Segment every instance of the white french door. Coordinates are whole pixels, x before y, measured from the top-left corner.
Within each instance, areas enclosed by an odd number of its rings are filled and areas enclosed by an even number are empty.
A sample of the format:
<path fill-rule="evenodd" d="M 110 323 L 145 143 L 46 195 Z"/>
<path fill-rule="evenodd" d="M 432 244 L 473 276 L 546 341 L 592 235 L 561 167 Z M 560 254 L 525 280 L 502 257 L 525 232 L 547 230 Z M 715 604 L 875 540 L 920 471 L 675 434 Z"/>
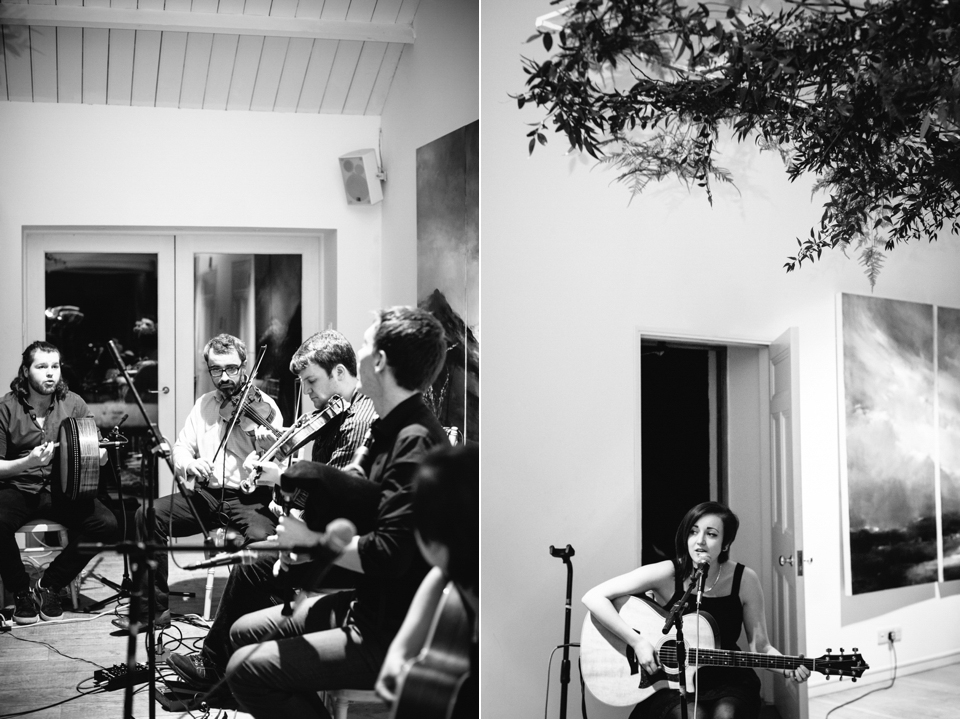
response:
<path fill-rule="evenodd" d="M 142 392 L 149 419 L 172 444 L 197 396 L 210 389 L 200 353 L 207 340 L 220 332 L 235 334 L 246 342 L 251 367 L 261 341 L 271 345 L 273 388 L 286 383 L 291 344 L 336 323 L 335 232 L 315 231 L 211 230 L 198 229 L 138 230 L 103 228 L 36 228 L 25 232 L 24 277 L 24 346 L 37 339 L 60 340 L 68 362 L 77 367 L 71 388 L 85 396 L 103 428 L 127 414 L 123 428 L 145 427 L 140 412 L 119 380 L 106 344 L 113 339 L 134 378 L 152 376 Z M 165 465 L 160 468 L 159 496 L 172 491 L 172 479 Z M 152 322 L 156 342 L 138 330 Z"/>

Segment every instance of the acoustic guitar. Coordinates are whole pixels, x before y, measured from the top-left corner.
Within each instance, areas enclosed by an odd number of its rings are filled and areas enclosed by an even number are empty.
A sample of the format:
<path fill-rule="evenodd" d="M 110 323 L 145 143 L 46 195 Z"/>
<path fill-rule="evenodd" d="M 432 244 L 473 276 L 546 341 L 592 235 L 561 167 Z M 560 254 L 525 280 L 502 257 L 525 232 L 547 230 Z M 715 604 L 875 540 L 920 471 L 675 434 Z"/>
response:
<path fill-rule="evenodd" d="M 459 592 L 452 583 L 447 583 L 436 611 L 423 649 L 417 657 L 409 661 L 398 679 L 397 695 L 390 715 L 390 719 L 448 719 L 452 714 L 460 688 L 469 675 L 470 665 L 470 652 L 473 629 Z"/>
<path fill-rule="evenodd" d="M 656 674 L 648 675 L 640 667 L 632 648 L 594 619 L 590 613 L 586 615 L 581 635 L 580 660 L 583 679 L 593 695 L 603 703 L 614 706 L 627 706 L 639 703 L 660 689 L 679 689 L 676 633 L 673 628 L 667 635 L 661 632 L 669 613 L 649 598 L 630 596 L 613 601 L 620 615 L 632 628 L 645 636 L 654 647 L 660 666 Z M 683 633 L 686 650 L 686 667 L 687 687 L 692 690 L 698 668 L 705 666 L 794 669 L 802 665 L 823 675 L 859 678 L 869 667 L 855 648 L 852 654 L 831 655 L 830 651 L 818 658 L 810 658 L 717 649 L 719 636 L 714 619 L 707 612 L 700 612 L 699 617 L 694 614 L 684 615 Z"/>

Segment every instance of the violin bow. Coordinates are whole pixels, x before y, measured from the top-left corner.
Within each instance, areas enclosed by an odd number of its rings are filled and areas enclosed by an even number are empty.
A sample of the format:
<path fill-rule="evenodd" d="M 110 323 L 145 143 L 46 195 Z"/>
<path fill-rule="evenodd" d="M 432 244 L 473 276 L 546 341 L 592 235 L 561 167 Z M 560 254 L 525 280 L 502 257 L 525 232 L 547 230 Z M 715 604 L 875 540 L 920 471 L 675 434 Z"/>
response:
<path fill-rule="evenodd" d="M 255 379 L 261 363 L 266 354 L 267 346 L 264 345 L 259 348 L 260 355 L 247 381 L 242 388 L 240 399 L 238 403 L 228 428 L 223 437 L 213 457 L 210 462 L 214 464 L 220 452 L 224 447 L 231 435 L 242 413 L 243 407 Z"/>

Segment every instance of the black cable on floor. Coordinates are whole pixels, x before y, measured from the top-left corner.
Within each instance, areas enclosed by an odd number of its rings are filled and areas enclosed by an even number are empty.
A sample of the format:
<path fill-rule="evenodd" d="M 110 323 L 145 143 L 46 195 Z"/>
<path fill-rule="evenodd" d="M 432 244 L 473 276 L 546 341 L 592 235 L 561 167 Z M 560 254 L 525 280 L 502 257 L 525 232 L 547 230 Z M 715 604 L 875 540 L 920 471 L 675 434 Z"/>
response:
<path fill-rule="evenodd" d="M 824 719 L 828 719 L 831 714 L 838 709 L 849 705 L 864 698 L 865 697 L 877 692 L 887 690 L 893 687 L 897 676 L 897 656 L 895 646 L 891 642 L 890 646 L 893 651 L 894 658 L 893 669 L 893 676 L 890 685 L 878 688 L 867 692 L 857 697 L 830 709 L 825 716 Z"/>
<path fill-rule="evenodd" d="M 5 633 L 19 641 L 43 645 L 56 653 L 68 659 L 85 662 L 101 669 L 106 669 L 106 667 L 86 659 L 68 655 L 62 652 L 54 646 L 45 641 L 28 639 L 18 636 L 11 632 Z"/>

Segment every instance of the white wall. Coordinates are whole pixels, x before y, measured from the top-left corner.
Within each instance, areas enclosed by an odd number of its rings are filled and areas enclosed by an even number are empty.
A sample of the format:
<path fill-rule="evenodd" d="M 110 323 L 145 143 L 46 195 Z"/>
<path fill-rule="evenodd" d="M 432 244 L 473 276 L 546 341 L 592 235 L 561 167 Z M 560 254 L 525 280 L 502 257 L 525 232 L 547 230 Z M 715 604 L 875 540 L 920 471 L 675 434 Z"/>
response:
<path fill-rule="evenodd" d="M 22 229 L 24 225 L 303 228 L 336 229 L 338 241 L 338 326 L 356 345 L 370 321 L 369 311 L 381 305 L 380 264 L 381 207 L 347 206 L 336 157 L 349 150 L 377 145 L 379 117 L 214 112 L 191 110 L 5 102 L 0 104 L 0 246 L 4 260 L 0 272 L 0 338 L 0 376 L 13 376 L 22 348 L 21 325 Z"/>
<path fill-rule="evenodd" d="M 416 39 L 414 45 L 405 48 L 382 115 L 383 135 L 383 163 L 388 177 L 384 185 L 382 265 L 383 305 L 415 304 L 417 300 L 416 149 L 479 118 L 479 0 L 421 0 L 414 24 Z"/>
<path fill-rule="evenodd" d="M 563 637 L 564 566 L 546 552 L 549 545 L 574 545 L 574 641 L 585 613 L 578 599 L 588 587 L 636 565 L 637 331 L 771 341 L 790 326 L 800 327 L 801 451 L 806 556 L 814 558 L 806 577 L 808 651 L 859 646 L 879 678 L 892 659 L 875 639 L 878 626 L 902 626 L 905 640 L 897 646 L 901 667 L 960 651 L 960 597 L 927 598 L 905 605 L 909 592 L 892 592 L 891 608 L 877 612 L 843 612 L 840 543 L 837 372 L 835 305 L 837 292 L 871 292 L 857 264 L 837 252 L 788 276 L 781 266 L 821 215 L 821 205 L 811 200 L 809 179 L 790 186 L 776 155 L 758 156 L 751 145 L 733 149 L 728 160 L 740 191 L 720 187 L 712 210 L 703 196 L 667 182 L 631 202 L 611 173 L 564 153 L 568 144 L 558 135 L 527 158 L 527 124 L 541 117 L 534 108 L 520 112 L 506 95 L 523 89 L 520 54 L 543 57 L 542 46 L 522 44 L 534 31 L 535 18 L 551 10 L 544 0 L 495 0 L 483 3 L 481 103 L 484 363 L 483 428 L 482 646 L 484 716 L 535 716 L 542 711 L 548 655 Z M 960 307 L 960 247 L 949 237 L 938 242 L 897 248 L 881 275 L 876 296 Z M 549 716 L 556 716 L 559 694 L 555 660 Z M 579 691 L 575 669 L 569 711 L 578 713 Z M 594 719 L 624 714 L 594 708 Z M 811 693 L 826 689 L 820 676 L 811 682 Z"/>

